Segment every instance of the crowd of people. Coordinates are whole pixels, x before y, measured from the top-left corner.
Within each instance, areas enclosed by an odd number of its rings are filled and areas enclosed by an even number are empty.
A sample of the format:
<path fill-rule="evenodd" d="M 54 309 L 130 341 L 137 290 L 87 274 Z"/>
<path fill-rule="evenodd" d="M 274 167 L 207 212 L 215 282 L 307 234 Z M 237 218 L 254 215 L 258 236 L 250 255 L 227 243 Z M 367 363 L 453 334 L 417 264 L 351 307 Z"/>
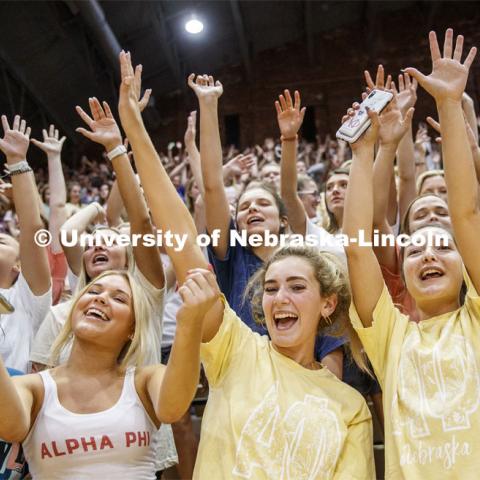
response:
<path fill-rule="evenodd" d="M 442 53 L 435 32 L 429 35 L 432 72 L 428 75 L 406 65 L 395 82 L 380 64 L 374 77 L 365 70 L 365 85 L 359 85 L 359 100 L 376 90 L 389 90 L 393 98 L 382 112 L 367 110 L 370 127 L 353 144 L 324 135 L 312 144 L 299 138 L 305 113 L 299 92 L 283 91 L 271 107 L 278 120 L 278 138 L 241 150 L 221 144 L 218 111 L 224 86 L 211 76 L 191 74 L 187 80 L 198 101 L 198 109 L 187 116 L 184 142 L 170 142 L 166 154 L 157 152 L 141 117 L 151 92 L 141 88 L 142 66 L 133 67 L 130 52 L 120 52 L 121 81 L 117 117 L 106 102 L 88 98 L 89 111 L 76 107 L 81 125 L 76 132 L 105 149 L 101 160 L 82 159 L 79 170 L 65 168 L 61 155 L 65 139 L 53 125 L 43 131 L 43 140 L 33 139 L 25 119 L 1 117 L 4 133 L 0 143 L 9 179 L 0 181 L 1 228 L 0 243 L 0 479 L 160 478 L 165 470 L 175 465 L 179 479 L 375 479 L 372 414 L 385 449 L 384 474 L 386 479 L 477 478 L 480 424 L 480 349 L 480 274 L 476 243 L 480 228 L 480 150 L 474 101 L 464 92 L 476 49 L 463 53 L 463 37 L 447 29 Z M 436 102 L 438 118 L 420 119 L 417 132 L 412 128 L 418 88 L 423 88 Z M 199 390 L 207 397 L 199 439 L 192 424 L 191 404 Z M 30 144 L 46 153 L 48 168 L 33 171 L 27 160 Z M 167 232 L 183 242 L 152 245 L 141 240 Z M 348 108 L 342 122 L 357 118 L 361 100 Z M 380 235 L 393 240 L 408 235 L 408 244 L 372 241 Z M 198 234 L 209 234 L 210 241 L 201 246 Z M 358 239 L 361 231 L 365 244 L 344 239 Z M 79 239 L 89 233 L 87 245 Z"/>

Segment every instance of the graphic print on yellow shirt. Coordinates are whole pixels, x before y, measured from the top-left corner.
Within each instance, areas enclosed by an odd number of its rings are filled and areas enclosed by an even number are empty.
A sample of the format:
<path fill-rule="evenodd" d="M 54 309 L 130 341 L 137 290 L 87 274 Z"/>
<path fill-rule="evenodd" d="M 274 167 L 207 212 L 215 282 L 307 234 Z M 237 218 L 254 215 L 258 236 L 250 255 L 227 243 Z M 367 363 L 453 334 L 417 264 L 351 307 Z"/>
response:
<path fill-rule="evenodd" d="M 478 479 L 480 464 L 480 378 L 479 374 L 480 322 L 480 299 L 470 281 L 466 279 L 469 289 L 463 306 L 455 311 L 417 323 L 411 322 L 395 308 L 385 287 L 374 312 L 372 327 L 363 328 L 353 306 L 350 313 L 352 321 L 376 372 L 383 389 L 386 426 L 386 479 L 460 478 L 465 479 Z"/>
<path fill-rule="evenodd" d="M 226 304 L 223 322 L 215 338 L 209 344 L 203 344 L 201 354 L 210 386 L 209 400 L 203 417 L 201 439 L 194 478 L 210 480 L 214 478 L 290 480 L 325 479 L 355 479 L 368 480 L 374 478 L 371 423 L 370 413 L 362 396 L 350 387 L 340 381 L 325 368 L 317 371 L 308 370 L 274 350 L 268 339 L 252 332 Z"/>

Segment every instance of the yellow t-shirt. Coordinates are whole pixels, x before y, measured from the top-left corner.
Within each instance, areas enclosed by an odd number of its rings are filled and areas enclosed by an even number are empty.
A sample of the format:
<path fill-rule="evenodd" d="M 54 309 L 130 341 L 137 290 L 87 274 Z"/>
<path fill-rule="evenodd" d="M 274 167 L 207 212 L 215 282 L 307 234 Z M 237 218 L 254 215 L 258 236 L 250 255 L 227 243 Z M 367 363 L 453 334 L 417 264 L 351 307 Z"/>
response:
<path fill-rule="evenodd" d="M 314 371 L 305 368 L 274 350 L 268 338 L 252 332 L 226 304 L 223 321 L 215 337 L 207 344 L 202 344 L 201 355 L 210 387 L 209 397 L 202 423 L 200 446 L 193 478 L 202 480 L 253 479 L 290 480 L 315 479 L 370 480 L 374 478 L 371 416 L 363 397 L 353 389 L 339 380 L 325 368 Z"/>
<path fill-rule="evenodd" d="M 480 479 L 480 473 L 480 309 L 480 300 L 470 280 L 466 278 L 468 290 L 464 305 L 458 310 L 416 323 L 410 321 L 394 307 L 388 291 L 385 286 L 373 314 L 373 325 L 364 329 L 353 304 L 350 309 L 350 318 L 362 342 L 382 388 L 385 419 L 385 438 L 386 456 L 385 479 L 417 480 Z"/>

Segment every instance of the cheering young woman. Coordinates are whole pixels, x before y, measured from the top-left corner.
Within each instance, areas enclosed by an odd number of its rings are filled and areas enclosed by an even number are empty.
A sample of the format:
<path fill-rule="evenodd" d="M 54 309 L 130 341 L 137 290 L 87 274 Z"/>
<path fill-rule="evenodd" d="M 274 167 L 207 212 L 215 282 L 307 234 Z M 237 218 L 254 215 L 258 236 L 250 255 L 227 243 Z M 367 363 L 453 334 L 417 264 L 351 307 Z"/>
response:
<path fill-rule="evenodd" d="M 412 234 L 412 243 L 402 251 L 402 269 L 408 291 L 415 301 L 419 317 L 419 323 L 410 321 L 396 309 L 384 284 L 380 268 L 371 248 L 350 246 L 346 249 L 353 297 L 351 318 L 374 368 L 384 392 L 386 461 L 386 479 L 460 478 L 471 479 L 478 478 L 480 444 L 479 440 L 480 422 L 479 409 L 480 388 L 478 383 L 480 328 L 480 300 L 477 293 L 480 283 L 478 245 L 480 219 L 476 178 L 461 108 L 461 98 L 476 49 L 472 49 L 462 65 L 463 37 L 459 36 L 453 51 L 453 31 L 447 30 L 442 58 L 434 32 L 429 33 L 433 70 L 427 78 L 414 69 L 406 69 L 436 100 L 442 127 L 442 147 L 445 166 L 450 214 L 455 237 L 440 223 L 419 228 Z M 354 158 L 346 203 L 344 232 L 353 238 L 361 228 L 367 233 L 372 231 L 373 207 L 372 178 L 373 154 L 380 119 L 371 112 L 372 127 L 352 147 Z M 464 283 L 467 288 L 465 299 L 461 293 Z M 448 237 L 448 242 L 434 242 Z M 365 278 L 370 285 L 365 289 Z"/>

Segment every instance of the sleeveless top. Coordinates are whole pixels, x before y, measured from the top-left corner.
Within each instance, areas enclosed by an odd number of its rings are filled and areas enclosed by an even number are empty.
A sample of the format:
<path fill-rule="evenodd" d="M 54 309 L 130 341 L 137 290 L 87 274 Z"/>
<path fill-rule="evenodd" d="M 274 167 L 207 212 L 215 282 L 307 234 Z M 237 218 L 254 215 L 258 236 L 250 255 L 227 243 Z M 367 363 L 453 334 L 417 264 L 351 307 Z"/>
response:
<path fill-rule="evenodd" d="M 121 394 L 116 404 L 106 410 L 96 413 L 80 414 L 69 411 L 61 405 L 58 396 L 56 383 L 48 370 L 40 372 L 44 385 L 45 394 L 43 403 L 33 426 L 23 443 L 24 452 L 32 477 L 36 480 L 111 478 L 122 479 L 150 480 L 155 477 L 155 469 L 156 427 L 145 410 L 136 390 L 134 380 L 135 368 L 129 368 L 126 373 Z"/>

